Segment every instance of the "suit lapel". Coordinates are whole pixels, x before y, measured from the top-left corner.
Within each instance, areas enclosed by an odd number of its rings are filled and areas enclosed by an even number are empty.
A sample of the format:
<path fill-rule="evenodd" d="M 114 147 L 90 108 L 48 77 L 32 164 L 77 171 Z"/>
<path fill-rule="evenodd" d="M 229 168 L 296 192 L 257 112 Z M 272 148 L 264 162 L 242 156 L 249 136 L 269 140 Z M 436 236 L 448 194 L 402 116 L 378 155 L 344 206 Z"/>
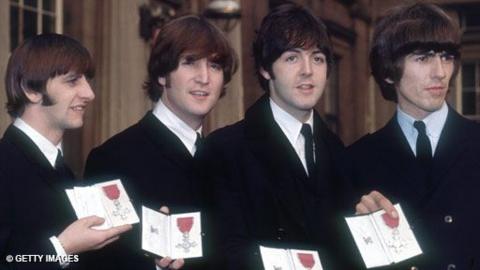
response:
<path fill-rule="evenodd" d="M 426 195 L 425 175 L 418 165 L 415 161 L 415 156 L 410 147 L 401 129 L 395 115 L 387 124 L 386 126 L 377 132 L 374 136 L 378 136 L 382 140 L 378 140 L 378 145 L 373 147 L 377 147 L 380 149 L 374 152 L 379 153 L 378 162 L 384 163 L 388 164 L 388 170 L 391 170 L 393 175 L 404 176 L 401 178 L 395 178 L 403 183 L 396 183 L 404 186 L 403 181 L 411 187 L 408 192 L 414 192 L 421 198 Z M 386 179 L 382 181 L 393 181 L 393 179 Z"/>
<path fill-rule="evenodd" d="M 270 107 L 268 97 L 264 96 L 248 110 L 245 117 L 245 131 L 249 149 L 257 158 L 268 173 L 268 181 L 280 209 L 285 209 L 291 219 L 298 223 L 305 229 L 303 207 L 302 203 L 301 192 L 295 192 L 295 190 L 300 190 L 300 185 L 307 180 L 307 176 L 305 170 L 295 151 L 281 129 L 274 120 Z"/>
<path fill-rule="evenodd" d="M 433 162 L 432 175 L 435 186 L 434 190 L 437 190 L 444 184 L 445 180 L 444 176 L 456 162 L 461 155 L 465 151 L 471 137 L 468 130 L 468 122 L 459 115 L 453 109 L 449 108 L 449 111 L 445 125 L 443 129 L 434 155 Z"/>
<path fill-rule="evenodd" d="M 139 123 L 140 128 L 145 132 L 148 137 L 158 149 L 157 150 L 158 154 L 163 154 L 165 158 L 172 161 L 180 167 L 184 169 L 190 168 L 192 166 L 188 166 L 194 161 L 192 157 L 180 139 L 155 117 L 150 110 Z"/>
<path fill-rule="evenodd" d="M 315 146 L 315 175 L 311 176 L 311 178 L 317 180 L 310 182 L 315 185 L 311 190 L 327 191 L 328 189 L 325 185 L 331 182 L 325 180 L 331 178 L 330 172 L 333 167 L 332 160 L 332 151 L 337 151 L 330 148 L 337 142 L 329 142 L 328 129 L 321 119 L 319 115 L 314 111 L 314 129 L 313 133 Z"/>
<path fill-rule="evenodd" d="M 69 177 L 66 177 L 66 175 L 60 175 L 54 170 L 49 162 L 32 140 L 24 133 L 13 125 L 10 125 L 6 131 L 4 135 L 4 139 L 9 141 L 19 148 L 20 151 L 25 154 L 25 156 L 32 165 L 31 169 L 45 182 L 56 190 L 63 193 L 65 188 L 73 186 L 74 177 L 72 172 L 68 169 L 70 173 Z"/>

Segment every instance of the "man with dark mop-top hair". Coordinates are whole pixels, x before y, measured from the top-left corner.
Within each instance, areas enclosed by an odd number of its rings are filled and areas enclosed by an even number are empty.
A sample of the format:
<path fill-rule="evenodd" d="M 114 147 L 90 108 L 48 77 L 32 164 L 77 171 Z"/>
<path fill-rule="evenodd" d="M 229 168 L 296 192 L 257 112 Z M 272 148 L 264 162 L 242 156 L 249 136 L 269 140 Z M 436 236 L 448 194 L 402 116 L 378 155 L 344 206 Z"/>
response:
<path fill-rule="evenodd" d="M 161 28 L 154 44 L 148 64 L 148 78 L 145 85 L 149 98 L 155 103 L 153 110 L 148 112 L 139 122 L 114 136 L 90 152 L 86 165 L 85 176 L 94 180 L 120 178 L 139 212 L 142 204 L 154 209 L 167 205 L 173 213 L 202 211 L 202 220 L 209 222 L 202 207 L 202 185 L 196 172 L 194 158 L 202 138 L 202 122 L 217 102 L 236 69 L 236 56 L 226 37 L 219 29 L 202 17 L 194 15 L 188 15 L 172 20 Z M 91 263 L 102 269 L 155 269 L 152 259 L 144 256 L 141 247 L 140 231 L 135 228 L 128 236 L 106 249 Z M 215 254 L 204 244 L 204 257 L 186 260 L 184 269 L 208 269 L 207 261 Z M 178 269 L 184 264 L 183 259 L 175 260 L 166 257 L 156 261 L 160 267 Z M 209 235 L 202 240 L 207 244 Z M 201 228 L 208 231 L 207 225 Z"/>
<path fill-rule="evenodd" d="M 325 25 L 309 11 L 297 4 L 285 4 L 275 8 L 263 19 L 253 44 L 253 54 L 258 78 L 265 95 L 246 111 L 244 120 L 214 132 L 207 139 L 201 159 L 206 161 L 207 179 L 211 181 L 217 225 L 221 234 L 219 253 L 226 261 L 226 269 L 263 269 L 258 245 L 277 248 L 308 249 L 318 250 L 324 269 L 348 269 L 344 264 L 347 260 L 338 255 L 339 235 L 336 231 L 337 216 L 341 216 L 340 193 L 343 189 L 334 169 L 336 158 L 343 149 L 343 144 L 327 127 L 314 108 L 324 91 L 333 62 L 333 55 Z"/>
<path fill-rule="evenodd" d="M 373 75 L 385 99 L 398 103 L 396 113 L 384 127 L 372 134 L 367 135 L 348 148 L 349 175 L 357 192 L 365 194 L 356 207 L 358 213 L 368 213 L 383 208 L 395 219 L 399 214 L 394 210 L 391 202 L 400 203 L 424 254 L 386 268 L 391 269 L 480 269 L 480 235 L 478 231 L 480 224 L 479 198 L 480 182 L 480 130 L 478 124 L 459 115 L 445 100 L 459 68 L 461 32 L 457 24 L 440 8 L 431 4 L 414 4 L 392 8 L 376 25 L 370 55 L 370 62 Z"/>
<path fill-rule="evenodd" d="M 26 40 L 14 50 L 9 60 L 5 77 L 6 83 L 7 109 L 14 122 L 7 128 L 0 143 L 0 269 L 58 269 L 67 267 L 74 268 L 81 266 L 83 256 L 76 255 L 87 251 L 99 249 L 118 239 L 120 234 L 130 229 L 132 225 L 127 225 L 104 230 L 97 230 L 90 228 L 104 223 L 103 218 L 92 216 L 77 220 L 65 192 L 65 188 L 71 188 L 74 184 L 74 175 L 64 163 L 62 153 L 62 140 L 64 132 L 69 129 L 80 128 L 83 124 L 84 113 L 87 106 L 94 98 L 94 94 L 87 80 L 93 76 L 93 66 L 89 52 L 78 42 L 66 36 L 55 34 L 42 34 Z M 59 259 L 48 263 L 47 257 Z M 35 260 L 27 255 L 38 255 Z"/>

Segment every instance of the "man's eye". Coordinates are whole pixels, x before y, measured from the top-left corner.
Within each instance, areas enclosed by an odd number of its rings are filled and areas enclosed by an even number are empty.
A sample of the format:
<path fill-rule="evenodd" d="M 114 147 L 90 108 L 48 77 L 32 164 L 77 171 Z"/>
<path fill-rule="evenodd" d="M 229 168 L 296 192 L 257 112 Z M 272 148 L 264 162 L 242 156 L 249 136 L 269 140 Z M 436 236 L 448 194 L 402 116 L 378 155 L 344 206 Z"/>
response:
<path fill-rule="evenodd" d="M 69 86 L 74 86 L 78 83 L 79 79 L 80 78 L 75 78 L 67 80 L 67 84 L 71 85 Z"/>
<path fill-rule="evenodd" d="M 325 63 L 326 60 L 324 59 L 326 58 L 320 55 L 317 56 L 313 56 L 315 57 L 313 59 L 315 63 Z"/>
<path fill-rule="evenodd" d="M 295 62 L 297 60 L 297 56 L 295 55 L 290 55 L 292 56 L 288 56 L 286 59 L 287 62 Z"/>
<path fill-rule="evenodd" d="M 216 63 L 211 62 L 213 63 L 210 64 L 211 68 L 213 68 L 215 70 L 222 70 L 222 66 L 220 64 Z"/>
<path fill-rule="evenodd" d="M 182 62 L 182 65 L 192 65 L 197 61 L 192 57 L 185 57 Z"/>
<path fill-rule="evenodd" d="M 419 55 L 421 56 L 417 56 L 416 59 L 417 62 L 425 62 L 429 60 L 431 56 L 429 55 Z"/>
<path fill-rule="evenodd" d="M 455 60 L 455 56 L 453 54 L 447 53 L 443 53 L 441 56 L 442 60 L 450 62 L 450 61 L 454 61 Z"/>

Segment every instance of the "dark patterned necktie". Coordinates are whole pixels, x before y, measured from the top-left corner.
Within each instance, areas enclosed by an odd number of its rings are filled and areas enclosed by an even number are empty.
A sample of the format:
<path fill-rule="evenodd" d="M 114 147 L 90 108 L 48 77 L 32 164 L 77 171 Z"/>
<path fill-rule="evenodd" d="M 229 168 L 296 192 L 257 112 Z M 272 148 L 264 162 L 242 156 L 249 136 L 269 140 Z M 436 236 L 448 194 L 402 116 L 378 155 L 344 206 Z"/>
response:
<path fill-rule="evenodd" d="M 72 172 L 66 165 L 62 154 L 60 150 L 58 150 L 57 155 L 55 162 L 55 169 L 57 173 L 62 179 L 67 181 L 70 182 L 74 180 L 74 176 Z"/>
<path fill-rule="evenodd" d="M 426 133 L 426 127 L 424 122 L 422 121 L 415 121 L 414 126 L 417 130 L 418 131 L 418 135 L 416 143 L 416 158 L 423 167 L 428 169 L 431 165 L 432 157 L 432 150 L 430 141 Z"/>
<path fill-rule="evenodd" d="M 314 173 L 315 164 L 314 160 L 313 145 L 313 136 L 312 131 L 310 125 L 307 124 L 303 124 L 300 132 L 303 135 L 305 143 L 305 159 L 307 164 L 308 174 L 310 178 Z"/>

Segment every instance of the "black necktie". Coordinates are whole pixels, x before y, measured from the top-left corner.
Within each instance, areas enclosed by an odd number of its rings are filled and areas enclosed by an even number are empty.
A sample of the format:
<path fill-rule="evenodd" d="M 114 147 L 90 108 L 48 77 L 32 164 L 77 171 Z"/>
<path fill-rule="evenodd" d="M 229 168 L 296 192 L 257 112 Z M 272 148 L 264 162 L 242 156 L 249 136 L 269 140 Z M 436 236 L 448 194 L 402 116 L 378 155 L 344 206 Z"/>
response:
<path fill-rule="evenodd" d="M 308 174 L 310 178 L 314 173 L 315 164 L 314 160 L 313 145 L 313 138 L 312 131 L 310 125 L 306 124 L 303 124 L 300 132 L 303 135 L 305 143 L 305 159 L 307 164 Z"/>
<path fill-rule="evenodd" d="M 202 135 L 198 132 L 195 134 L 197 135 L 194 145 L 195 143 L 196 151 L 198 151 L 199 149 L 202 145 L 204 141 L 204 139 Z"/>
<path fill-rule="evenodd" d="M 66 165 L 62 154 L 60 150 L 58 150 L 57 155 L 55 162 L 55 169 L 59 176 L 65 180 L 72 181 L 74 178 L 74 176 L 72 172 Z"/>
<path fill-rule="evenodd" d="M 417 130 L 418 131 L 418 135 L 416 143 L 416 158 L 420 163 L 423 167 L 428 169 L 430 166 L 432 158 L 432 150 L 430 141 L 426 133 L 426 127 L 424 122 L 422 121 L 415 121 L 414 126 Z"/>
<path fill-rule="evenodd" d="M 58 150 L 55 162 L 55 169 L 57 170 L 61 170 L 65 168 L 65 164 L 63 156 L 60 150 Z"/>

